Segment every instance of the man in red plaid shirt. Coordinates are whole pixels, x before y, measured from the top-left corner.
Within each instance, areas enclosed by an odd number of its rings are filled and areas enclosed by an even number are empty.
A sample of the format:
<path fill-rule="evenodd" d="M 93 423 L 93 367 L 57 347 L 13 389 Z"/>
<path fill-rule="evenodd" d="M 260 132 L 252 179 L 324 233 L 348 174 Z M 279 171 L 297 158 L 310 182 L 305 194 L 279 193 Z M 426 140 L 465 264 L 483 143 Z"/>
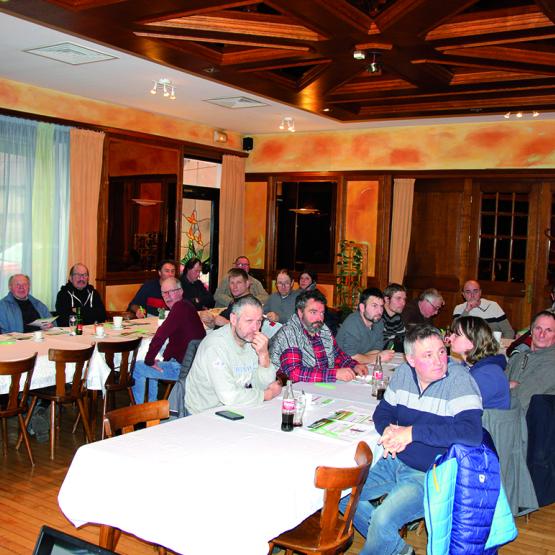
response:
<path fill-rule="evenodd" d="M 295 304 L 295 313 L 274 337 L 271 342 L 270 353 L 272 363 L 288 376 L 294 382 L 302 381 L 311 382 L 332 382 L 337 380 L 350 381 L 357 375 L 366 375 L 368 371 L 367 367 L 358 363 L 339 348 L 330 330 L 324 323 L 324 315 L 326 303 L 326 297 L 318 290 L 311 290 L 300 293 L 297 297 Z"/>

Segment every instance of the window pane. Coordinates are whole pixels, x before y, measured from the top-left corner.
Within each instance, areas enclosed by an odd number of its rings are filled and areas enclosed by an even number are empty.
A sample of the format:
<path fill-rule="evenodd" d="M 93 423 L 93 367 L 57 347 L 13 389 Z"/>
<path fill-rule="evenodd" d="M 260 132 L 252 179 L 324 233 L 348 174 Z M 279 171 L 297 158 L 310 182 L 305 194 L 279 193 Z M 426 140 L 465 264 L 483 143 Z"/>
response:
<path fill-rule="evenodd" d="M 511 281 L 518 283 L 524 283 L 525 269 L 524 263 L 517 262 L 517 263 L 513 262 L 511 266 Z"/>
<path fill-rule="evenodd" d="M 527 216 L 515 216 L 514 221 L 514 235 L 519 236 L 527 236 L 527 232 L 528 220 Z"/>
<path fill-rule="evenodd" d="M 498 212 L 511 213 L 513 212 L 513 206 L 512 195 L 500 195 L 500 198 L 498 204 Z"/>
<path fill-rule="evenodd" d="M 480 258 L 493 258 L 494 239 L 488 238 L 482 238 L 480 241 Z"/>
<path fill-rule="evenodd" d="M 495 232 L 495 219 L 496 221 L 495 215 L 483 215 L 481 219 L 481 234 L 486 235 L 493 235 Z"/>
<path fill-rule="evenodd" d="M 497 221 L 497 235 L 511 235 L 511 226 L 512 216 L 498 216 Z"/>
<path fill-rule="evenodd" d="M 513 259 L 517 259 L 524 260 L 526 256 L 526 240 L 514 240 L 513 243 L 513 252 L 512 257 Z"/>
<path fill-rule="evenodd" d="M 478 267 L 478 280 L 485 280 L 489 281 L 492 280 L 492 260 L 480 260 Z"/>
<path fill-rule="evenodd" d="M 495 266 L 495 281 L 508 281 L 509 271 L 508 273 L 509 267 L 509 263 L 506 261 L 496 261 Z"/>
<path fill-rule="evenodd" d="M 496 206 L 496 201 L 495 194 L 484 194 L 482 197 L 482 212 L 495 212 Z"/>
<path fill-rule="evenodd" d="M 510 255 L 510 239 L 498 239 L 496 246 L 496 251 L 495 255 L 496 259 L 509 259 Z"/>

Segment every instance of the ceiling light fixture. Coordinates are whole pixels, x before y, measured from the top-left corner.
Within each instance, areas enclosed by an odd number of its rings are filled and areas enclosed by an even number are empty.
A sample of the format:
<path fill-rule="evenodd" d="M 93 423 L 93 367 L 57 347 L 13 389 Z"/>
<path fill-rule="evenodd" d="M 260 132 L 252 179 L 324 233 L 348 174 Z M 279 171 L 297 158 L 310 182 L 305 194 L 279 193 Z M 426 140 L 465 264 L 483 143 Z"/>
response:
<path fill-rule="evenodd" d="M 161 79 L 153 81 L 153 86 L 150 92 L 152 95 L 156 95 L 158 92 L 162 92 L 164 97 L 174 100 L 176 99 L 175 92 L 175 87 L 173 83 L 169 79 L 165 78 L 161 78 Z"/>
<path fill-rule="evenodd" d="M 382 67 L 378 60 L 378 55 L 375 51 L 372 54 L 372 59 L 371 63 L 367 66 L 366 71 L 374 75 L 381 75 L 382 71 Z"/>
<path fill-rule="evenodd" d="M 286 130 L 290 132 L 295 132 L 295 125 L 293 117 L 288 116 L 286 117 L 282 117 L 281 124 L 280 122 L 279 129 L 282 130 Z"/>
<path fill-rule="evenodd" d="M 366 52 L 363 50 L 359 50 L 357 49 L 353 51 L 353 58 L 356 60 L 362 60 L 366 59 Z"/>
<path fill-rule="evenodd" d="M 519 112 L 513 113 L 510 111 L 504 114 L 503 117 L 506 119 L 510 119 L 514 117 L 518 118 L 516 119 L 521 119 L 536 118 L 540 116 L 540 112 L 536 110 L 534 110 L 530 112 L 517 111 Z"/>

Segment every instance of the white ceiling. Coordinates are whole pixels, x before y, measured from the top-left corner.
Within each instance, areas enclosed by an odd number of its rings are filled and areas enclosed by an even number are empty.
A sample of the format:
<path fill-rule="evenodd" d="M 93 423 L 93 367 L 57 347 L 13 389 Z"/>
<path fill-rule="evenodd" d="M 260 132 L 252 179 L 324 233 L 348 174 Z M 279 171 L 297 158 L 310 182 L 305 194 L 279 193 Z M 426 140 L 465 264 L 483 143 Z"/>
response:
<path fill-rule="evenodd" d="M 207 124 L 211 126 L 235 131 L 244 134 L 276 133 L 282 117 L 293 116 L 297 132 L 310 131 L 337 130 L 430 124 L 430 120 L 403 120 L 382 122 L 342 123 L 295 108 L 151 62 L 135 56 L 13 17 L 0 12 L 0 77 L 73 94 L 84 97 Z M 71 65 L 23 52 L 25 50 L 59 43 L 69 41 L 116 56 L 114 60 L 82 65 Z M 268 106 L 242 109 L 227 109 L 203 101 L 209 99 L 236 96 L 240 95 L 266 102 Z M 159 94 L 153 96 L 149 93 L 154 81 L 162 77 L 169 78 L 175 85 L 176 100 L 170 100 Z M 433 120 L 435 124 L 467 121 L 501 121 L 499 115 L 461 118 L 446 118 Z M 541 119 L 552 119 L 555 114 L 541 114 Z"/>

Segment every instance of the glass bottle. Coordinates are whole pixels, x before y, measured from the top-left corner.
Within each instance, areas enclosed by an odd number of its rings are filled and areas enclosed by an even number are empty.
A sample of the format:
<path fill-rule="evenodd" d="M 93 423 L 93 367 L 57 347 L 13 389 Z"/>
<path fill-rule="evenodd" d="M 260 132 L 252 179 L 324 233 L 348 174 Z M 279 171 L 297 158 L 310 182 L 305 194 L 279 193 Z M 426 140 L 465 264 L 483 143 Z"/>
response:
<path fill-rule="evenodd" d="M 295 399 L 294 394 L 292 388 L 292 384 L 291 380 L 288 380 L 285 390 L 283 394 L 282 407 L 282 418 L 281 431 L 292 431 L 294 427 L 293 422 L 295 411 Z"/>
<path fill-rule="evenodd" d="M 77 306 L 76 311 L 76 318 L 77 316 L 76 323 L 76 335 L 79 335 L 78 336 L 83 334 L 83 323 L 81 315 L 81 308 Z"/>

